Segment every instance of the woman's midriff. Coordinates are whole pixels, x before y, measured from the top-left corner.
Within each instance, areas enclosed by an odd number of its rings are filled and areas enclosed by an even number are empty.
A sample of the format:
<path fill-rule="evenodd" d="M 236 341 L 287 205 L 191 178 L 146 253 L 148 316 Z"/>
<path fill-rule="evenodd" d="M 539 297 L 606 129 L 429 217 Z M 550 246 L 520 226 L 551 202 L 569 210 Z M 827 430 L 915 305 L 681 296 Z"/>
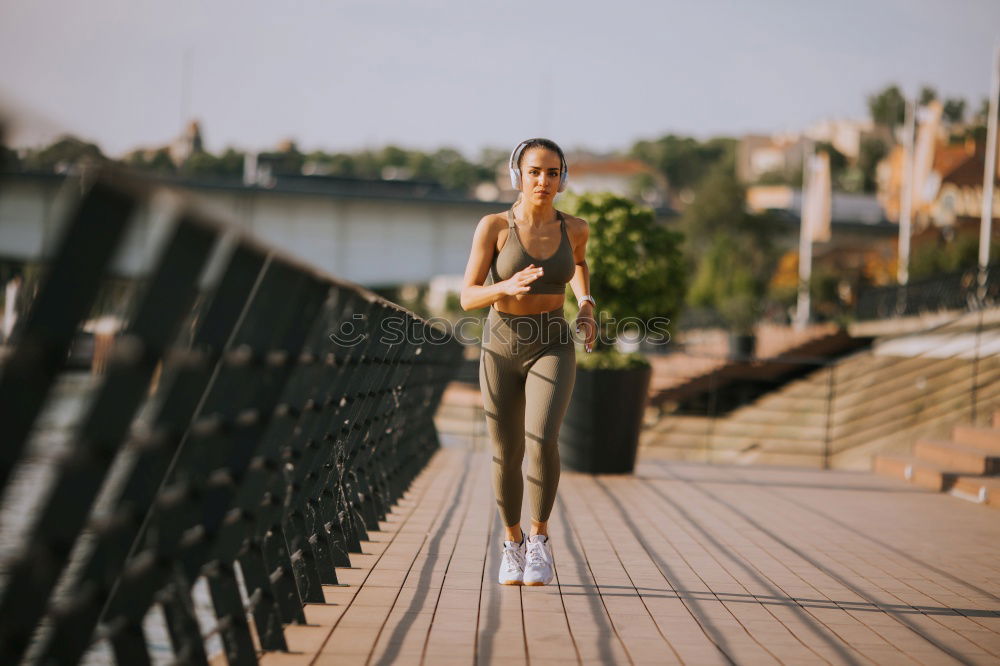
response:
<path fill-rule="evenodd" d="M 565 294 L 522 294 L 518 296 L 505 296 L 495 301 L 494 307 L 501 312 L 518 315 L 531 314 L 537 314 L 557 309 L 564 304 Z"/>

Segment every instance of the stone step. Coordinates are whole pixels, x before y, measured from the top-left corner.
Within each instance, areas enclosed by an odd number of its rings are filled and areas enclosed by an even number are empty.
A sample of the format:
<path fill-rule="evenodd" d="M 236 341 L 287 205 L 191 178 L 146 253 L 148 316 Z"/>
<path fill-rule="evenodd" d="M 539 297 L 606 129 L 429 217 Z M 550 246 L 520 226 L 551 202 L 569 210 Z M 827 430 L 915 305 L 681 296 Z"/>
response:
<path fill-rule="evenodd" d="M 956 481 L 951 491 L 958 496 L 973 500 L 991 507 L 1000 509 L 1000 478 L 993 476 L 960 476 Z"/>
<path fill-rule="evenodd" d="M 931 462 L 910 456 L 877 455 L 874 460 L 874 471 L 881 475 L 905 480 L 921 487 L 936 491 L 949 490 L 960 474 L 953 472 Z"/>
<path fill-rule="evenodd" d="M 940 466 L 944 469 L 951 471 L 980 475 L 993 473 L 1000 470 L 1000 457 L 990 455 L 988 451 L 950 441 L 940 440 L 922 439 L 917 442 L 914 448 L 914 456 Z"/>
<path fill-rule="evenodd" d="M 957 443 L 978 448 L 1000 456 L 1000 429 L 996 428 L 987 428 L 968 425 L 957 425 L 953 430 L 952 438 Z"/>

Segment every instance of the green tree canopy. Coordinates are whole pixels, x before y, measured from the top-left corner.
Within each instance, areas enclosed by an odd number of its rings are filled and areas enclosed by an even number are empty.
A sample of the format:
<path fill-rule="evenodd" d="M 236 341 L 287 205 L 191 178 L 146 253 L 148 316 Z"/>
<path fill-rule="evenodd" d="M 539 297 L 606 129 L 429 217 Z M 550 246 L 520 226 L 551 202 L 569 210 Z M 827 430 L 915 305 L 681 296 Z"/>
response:
<path fill-rule="evenodd" d="M 82 159 L 88 159 L 100 162 L 107 159 L 97 145 L 70 135 L 64 135 L 48 146 L 40 150 L 34 151 L 29 151 L 23 160 L 24 168 L 35 170 L 53 171 L 64 165 L 71 165 Z"/>
<path fill-rule="evenodd" d="M 866 137 L 861 142 L 859 151 L 858 166 L 863 176 L 863 190 L 866 192 L 875 192 L 877 188 L 876 175 L 877 164 L 888 154 L 888 148 L 883 140 L 876 137 Z"/>
<path fill-rule="evenodd" d="M 927 244 L 915 248 L 909 262 L 909 274 L 912 279 L 920 279 L 951 272 L 974 268 L 978 266 L 979 238 L 977 233 L 966 233 L 958 236 L 949 242 Z M 990 258 L 995 262 L 1000 255 L 1000 243 L 994 240 L 990 246 Z"/>
<path fill-rule="evenodd" d="M 921 89 L 919 96 L 919 105 L 926 105 L 933 101 L 938 99 L 938 95 L 936 90 L 933 87 L 925 85 Z"/>
<path fill-rule="evenodd" d="M 964 122 L 966 103 L 964 99 L 955 98 L 946 100 L 943 106 L 943 110 L 942 115 L 945 121 L 951 123 L 960 123 Z"/>
<path fill-rule="evenodd" d="M 702 143 L 693 138 L 670 134 L 652 141 L 639 141 L 633 145 L 630 154 L 660 171 L 667 179 L 671 189 L 675 192 L 694 187 L 706 176 L 714 164 L 727 158 L 732 159 L 735 152 L 736 139 L 727 138 L 714 138 Z"/>
<path fill-rule="evenodd" d="M 735 330 L 744 331 L 751 329 L 763 306 L 763 298 L 777 258 L 774 240 L 780 232 L 777 221 L 767 214 L 753 215 L 745 210 L 745 191 L 737 180 L 731 164 L 720 163 L 715 165 L 696 191 L 694 202 L 685 210 L 681 218 L 681 227 L 686 237 L 687 263 L 694 277 L 687 299 L 688 305 L 712 308 L 720 313 Z"/>
<path fill-rule="evenodd" d="M 868 106 L 872 120 L 877 124 L 893 128 L 903 123 L 905 114 L 905 99 L 898 86 L 894 84 L 868 97 Z"/>
<path fill-rule="evenodd" d="M 745 189 L 737 179 L 731 163 L 719 162 L 713 166 L 700 184 L 695 190 L 693 202 L 685 208 L 679 223 L 687 241 L 685 247 L 689 258 L 693 261 L 706 251 L 712 240 L 719 231 L 728 230 L 739 224 L 745 215 Z"/>
<path fill-rule="evenodd" d="M 618 322 L 631 317 L 646 322 L 655 317 L 663 317 L 674 322 L 681 309 L 687 284 L 687 276 L 681 250 L 683 235 L 657 223 L 651 209 L 636 204 L 628 199 L 608 193 L 569 194 L 560 199 L 561 208 L 587 221 L 589 225 L 587 252 L 591 291 L 601 311 Z M 604 317 L 598 317 L 598 322 L 606 324 L 604 333 L 599 339 L 610 340 L 615 337 L 609 322 L 603 322 Z M 569 311 L 576 311 L 575 299 L 568 298 L 567 304 Z"/>

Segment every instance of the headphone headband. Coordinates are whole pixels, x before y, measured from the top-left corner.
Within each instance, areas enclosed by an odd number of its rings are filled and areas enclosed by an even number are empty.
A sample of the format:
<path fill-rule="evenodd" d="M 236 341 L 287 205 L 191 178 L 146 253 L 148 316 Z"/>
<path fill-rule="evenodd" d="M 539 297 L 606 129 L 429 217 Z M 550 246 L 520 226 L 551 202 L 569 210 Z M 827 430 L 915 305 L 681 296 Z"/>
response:
<path fill-rule="evenodd" d="M 514 149 L 511 154 L 509 161 L 509 169 L 512 187 L 516 190 L 520 190 L 521 182 L 521 174 L 518 164 L 522 155 L 528 144 L 539 139 L 529 139 L 520 142 Z M 566 187 L 568 179 L 568 165 L 562 152 L 557 146 L 556 152 L 560 159 L 561 165 L 560 182 L 558 190 L 560 192 L 564 191 Z M 555 146 L 554 142 L 550 142 Z"/>

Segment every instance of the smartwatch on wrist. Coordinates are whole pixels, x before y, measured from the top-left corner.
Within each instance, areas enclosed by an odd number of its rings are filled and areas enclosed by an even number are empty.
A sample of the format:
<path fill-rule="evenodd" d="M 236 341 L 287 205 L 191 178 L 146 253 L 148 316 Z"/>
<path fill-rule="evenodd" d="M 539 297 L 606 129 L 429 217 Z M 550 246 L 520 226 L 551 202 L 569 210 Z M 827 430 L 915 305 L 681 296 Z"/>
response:
<path fill-rule="evenodd" d="M 578 307 L 582 307 L 583 303 L 590 302 L 596 309 L 596 302 L 591 295 L 586 295 L 579 298 L 578 301 Z"/>

